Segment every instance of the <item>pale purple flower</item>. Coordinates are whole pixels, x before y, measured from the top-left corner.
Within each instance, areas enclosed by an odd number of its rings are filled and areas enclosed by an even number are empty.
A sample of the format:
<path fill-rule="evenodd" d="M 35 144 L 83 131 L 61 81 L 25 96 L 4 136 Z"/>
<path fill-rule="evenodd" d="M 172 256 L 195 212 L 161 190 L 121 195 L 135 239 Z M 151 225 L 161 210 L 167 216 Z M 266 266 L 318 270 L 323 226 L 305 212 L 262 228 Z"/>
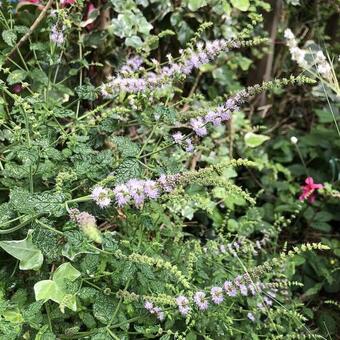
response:
<path fill-rule="evenodd" d="M 227 295 L 231 297 L 235 297 L 237 295 L 237 291 L 232 282 L 230 281 L 225 281 L 224 284 L 224 288 L 226 292 Z"/>
<path fill-rule="evenodd" d="M 51 32 L 50 37 L 51 41 L 53 41 L 56 45 L 60 45 L 59 46 L 63 44 L 65 39 L 64 40 L 64 35 L 62 30 L 58 30 L 57 26 L 55 25 L 54 24 L 51 28 Z"/>
<path fill-rule="evenodd" d="M 183 138 L 183 134 L 181 132 L 177 132 L 172 135 L 172 136 L 174 140 L 174 141 L 176 144 L 180 144 Z"/>
<path fill-rule="evenodd" d="M 148 310 L 151 314 L 155 314 L 157 318 L 161 321 L 163 321 L 165 319 L 165 315 L 161 308 L 153 305 L 153 303 L 149 301 L 145 301 L 144 306 L 144 308 Z"/>
<path fill-rule="evenodd" d="M 144 306 L 144 308 L 148 310 L 149 312 L 153 311 L 154 305 L 153 307 L 153 303 L 149 301 L 145 301 Z"/>
<path fill-rule="evenodd" d="M 194 147 L 192 143 L 192 141 L 190 138 L 186 140 L 186 146 L 185 151 L 190 153 L 194 151 Z"/>
<path fill-rule="evenodd" d="M 129 202 L 131 198 L 130 193 L 128 188 L 125 184 L 121 184 L 121 185 L 116 186 L 114 190 L 113 190 L 117 204 L 120 208 L 121 207 L 125 205 Z"/>
<path fill-rule="evenodd" d="M 142 206 L 144 202 L 145 198 L 144 187 L 144 181 L 136 179 L 132 179 L 127 182 L 127 186 L 129 190 L 131 196 L 134 201 L 136 207 L 138 208 Z"/>
<path fill-rule="evenodd" d="M 198 136 L 202 137 L 206 135 L 207 134 L 207 130 L 205 126 L 204 127 L 204 122 L 202 118 L 200 117 L 196 118 L 192 118 L 190 121 L 190 125 L 191 127 L 195 132 Z"/>
<path fill-rule="evenodd" d="M 220 245 L 219 249 L 220 247 L 220 252 L 222 253 L 226 253 L 226 249 L 224 245 Z"/>
<path fill-rule="evenodd" d="M 208 309 L 208 300 L 206 298 L 206 294 L 204 292 L 200 291 L 198 292 L 196 292 L 193 298 L 194 300 L 194 301 L 200 310 L 204 311 L 204 310 Z"/>
<path fill-rule="evenodd" d="M 236 286 L 240 286 L 243 279 L 242 275 L 238 275 L 234 280 L 234 282 Z"/>
<path fill-rule="evenodd" d="M 158 182 L 164 191 L 169 192 L 171 192 L 175 187 L 178 180 L 180 176 L 179 174 L 173 175 L 167 175 L 163 174 L 159 177 Z"/>
<path fill-rule="evenodd" d="M 176 299 L 176 304 L 178 305 L 179 311 L 183 316 L 186 316 L 189 312 L 190 311 L 189 300 L 184 296 L 178 296 Z"/>
<path fill-rule="evenodd" d="M 257 303 L 257 307 L 262 311 L 266 310 L 265 309 L 264 305 L 261 303 Z"/>
<path fill-rule="evenodd" d="M 248 291 L 247 286 L 246 286 L 243 284 L 242 284 L 239 286 L 240 292 L 243 296 L 247 296 L 248 295 Z"/>
<path fill-rule="evenodd" d="M 253 314 L 250 312 L 248 312 L 247 315 L 248 319 L 252 321 L 253 322 L 255 322 L 255 318 Z"/>
<path fill-rule="evenodd" d="M 163 321 L 165 319 L 165 315 L 161 308 L 159 307 L 154 307 L 153 311 L 156 315 L 157 319 L 160 319 L 158 320 Z"/>
<path fill-rule="evenodd" d="M 252 295 L 256 295 L 256 289 L 254 285 L 253 284 L 249 284 L 248 287 L 248 288 L 250 291 Z"/>
<path fill-rule="evenodd" d="M 265 296 L 263 299 L 265 303 L 269 306 L 272 306 L 273 302 L 271 299 Z"/>
<path fill-rule="evenodd" d="M 121 67 L 120 72 L 123 73 L 132 73 L 138 70 L 142 64 L 143 63 L 143 59 L 139 56 L 135 56 L 133 57 L 132 57 L 127 60 L 125 65 Z"/>
<path fill-rule="evenodd" d="M 224 298 L 223 293 L 223 289 L 220 287 L 212 287 L 211 290 L 211 297 L 212 301 L 216 304 L 221 304 L 223 302 Z"/>
<path fill-rule="evenodd" d="M 96 226 L 96 220 L 94 216 L 86 212 L 81 212 L 76 216 L 76 220 L 78 224 L 82 227 L 92 226 Z"/>
<path fill-rule="evenodd" d="M 102 208 L 109 206 L 111 202 L 110 194 L 110 190 L 106 188 L 104 188 L 100 186 L 95 186 L 91 193 L 91 198 Z"/>
<path fill-rule="evenodd" d="M 146 180 L 145 182 L 144 180 L 144 192 L 148 198 L 152 199 L 156 199 L 159 195 L 159 190 L 155 181 L 150 180 Z"/>

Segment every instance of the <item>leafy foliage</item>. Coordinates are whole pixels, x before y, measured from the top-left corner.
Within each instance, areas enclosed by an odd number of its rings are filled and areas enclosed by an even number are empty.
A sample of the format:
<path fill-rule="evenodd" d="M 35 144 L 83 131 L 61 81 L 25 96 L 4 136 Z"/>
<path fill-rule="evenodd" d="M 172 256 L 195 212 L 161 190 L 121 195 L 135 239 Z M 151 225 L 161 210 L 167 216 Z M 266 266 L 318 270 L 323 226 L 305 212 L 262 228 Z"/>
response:
<path fill-rule="evenodd" d="M 326 1 L 311 10 L 304 9 L 301 1 L 285 1 L 282 16 L 273 1 L 251 0 L 186 0 L 182 1 L 140 0 L 97 2 L 69 1 L 47 6 L 47 2 L 4 2 L 0 4 L 1 49 L 0 58 L 0 184 L 0 339 L 65 339 L 82 338 L 94 340 L 156 338 L 163 339 L 285 339 L 330 338 L 337 335 L 339 316 L 335 297 L 339 290 L 339 243 L 336 232 L 340 181 L 338 119 L 338 86 L 307 70 L 304 75 L 286 76 L 302 72 L 288 57 L 282 43 L 273 50 L 275 63 L 266 65 L 266 78 L 270 68 L 274 79 L 252 86 L 263 68 L 258 60 L 267 55 L 269 43 L 253 35 L 267 36 L 263 21 L 280 20 L 276 40 L 284 39 L 281 29 L 289 24 L 300 37 L 301 19 L 310 28 L 307 39 L 325 42 L 330 58 L 338 52 L 335 36 L 329 38 L 323 33 L 332 34 L 330 14 L 336 15 L 336 5 Z M 299 201 L 299 192 L 307 176 L 323 187 L 307 193 L 304 201 Z M 215 112 L 227 114 L 220 122 Z M 119 190 L 123 190 L 123 200 L 119 202 Z M 338 67 L 334 60 L 333 70 L 335 75 Z"/>

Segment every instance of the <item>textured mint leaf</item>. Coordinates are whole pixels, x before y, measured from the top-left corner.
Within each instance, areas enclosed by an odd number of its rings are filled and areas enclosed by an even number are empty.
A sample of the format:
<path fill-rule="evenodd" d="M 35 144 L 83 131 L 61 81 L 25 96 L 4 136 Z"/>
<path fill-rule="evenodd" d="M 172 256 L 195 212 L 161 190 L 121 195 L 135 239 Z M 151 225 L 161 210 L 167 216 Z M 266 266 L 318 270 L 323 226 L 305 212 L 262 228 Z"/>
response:
<path fill-rule="evenodd" d="M 115 305 L 112 299 L 112 298 L 102 294 L 98 294 L 97 298 L 93 306 L 93 313 L 96 319 L 100 321 L 101 323 L 106 324 L 111 320 L 113 314 L 115 309 Z"/>
<path fill-rule="evenodd" d="M 82 99 L 92 101 L 96 100 L 97 98 L 96 88 L 91 84 L 85 84 L 87 85 L 77 86 L 75 90 L 79 98 Z"/>
<path fill-rule="evenodd" d="M 64 204 L 65 198 L 63 194 L 59 193 L 55 193 L 47 191 L 38 194 L 31 194 L 27 191 L 21 188 L 13 188 L 10 193 L 10 202 L 13 207 L 15 211 L 21 214 L 48 214 L 52 216 L 58 217 L 62 216 L 66 214 L 66 210 Z"/>
<path fill-rule="evenodd" d="M 166 122 L 164 123 L 173 124 L 177 121 L 177 114 L 176 110 L 173 109 L 165 106 L 157 106 L 154 111 L 153 114 L 156 120 L 160 120 Z"/>
<path fill-rule="evenodd" d="M 12 47 L 14 46 L 17 40 L 17 35 L 14 30 L 4 30 L 2 33 L 2 37 L 6 44 Z"/>
<path fill-rule="evenodd" d="M 111 141 L 116 145 L 118 150 L 122 155 L 124 158 L 127 157 L 136 157 L 140 150 L 140 146 L 135 143 L 131 142 L 130 138 L 118 136 L 114 136 Z"/>
<path fill-rule="evenodd" d="M 137 160 L 132 158 L 126 158 L 119 166 L 115 171 L 114 174 L 116 177 L 116 182 L 117 184 L 122 183 L 124 183 L 131 179 L 135 178 L 139 178 L 141 175 L 141 168 Z"/>
<path fill-rule="evenodd" d="M 10 204 L 8 203 L 4 203 L 0 205 L 0 224 L 6 223 L 6 222 L 10 220 L 14 217 L 14 213 Z"/>

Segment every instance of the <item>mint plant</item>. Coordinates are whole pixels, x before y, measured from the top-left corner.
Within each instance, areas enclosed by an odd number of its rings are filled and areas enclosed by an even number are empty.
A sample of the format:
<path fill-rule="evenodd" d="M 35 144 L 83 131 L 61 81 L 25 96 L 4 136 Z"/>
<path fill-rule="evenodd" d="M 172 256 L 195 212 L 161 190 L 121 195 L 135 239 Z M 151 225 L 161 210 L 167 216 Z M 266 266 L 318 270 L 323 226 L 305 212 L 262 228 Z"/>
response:
<path fill-rule="evenodd" d="M 37 42 L 33 42 L 33 33 L 16 24 L 10 3 L 0 8 L 1 23 L 6 29 L 2 35 L 5 45 L 1 59 L 1 157 L 0 162 L 2 193 L 0 211 L 0 246 L 2 250 L 0 289 L 0 334 L 11 339 L 91 339 L 95 340 L 140 338 L 181 339 L 234 339 L 263 337 L 277 339 L 324 338 L 315 326 L 307 323 L 313 312 L 298 299 L 295 289 L 302 285 L 291 278 L 303 252 L 325 252 L 330 247 L 320 242 L 309 242 L 291 247 L 277 247 L 279 234 L 296 216 L 286 219 L 282 213 L 269 222 L 258 205 L 257 194 L 241 186 L 239 180 L 247 169 L 265 172 L 268 165 L 245 158 L 235 158 L 232 152 L 222 154 L 211 162 L 215 148 L 214 134 L 224 135 L 224 143 L 232 144 L 231 123 L 251 98 L 265 91 L 314 84 L 314 80 L 303 75 L 291 75 L 245 88 L 211 100 L 194 86 L 186 88 L 192 77 L 213 65 L 217 59 L 232 49 L 255 49 L 267 43 L 265 38 L 250 39 L 247 29 L 233 38 L 204 39 L 212 23 L 202 23 L 184 48 L 166 56 L 152 56 L 151 26 L 133 1 L 129 10 L 122 10 L 127 5 L 119 2 L 112 5 L 119 14 L 112 22 L 116 35 L 137 50 L 108 75 L 102 70 L 103 66 L 91 49 L 89 40 L 99 15 L 94 4 L 71 1 L 41 3 L 33 1 L 44 20 Z M 245 141 L 249 147 L 257 147 L 270 137 L 248 131 Z M 240 11 L 249 9 L 248 2 L 230 1 Z M 19 34 L 28 34 L 29 46 L 19 44 Z M 204 4 L 188 1 L 189 10 L 201 8 Z M 157 39 L 173 34 L 165 30 L 157 35 Z M 301 203 L 297 202 L 295 214 L 302 210 Z M 128 27 L 133 17 L 138 21 Z"/>

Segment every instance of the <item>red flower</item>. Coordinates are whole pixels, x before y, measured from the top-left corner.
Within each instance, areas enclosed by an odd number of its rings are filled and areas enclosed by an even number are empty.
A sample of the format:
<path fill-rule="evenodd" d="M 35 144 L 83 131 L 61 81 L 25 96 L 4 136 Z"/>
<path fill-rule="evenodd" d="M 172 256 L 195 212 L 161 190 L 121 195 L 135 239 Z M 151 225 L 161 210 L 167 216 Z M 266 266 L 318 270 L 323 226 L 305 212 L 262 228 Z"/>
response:
<path fill-rule="evenodd" d="M 322 184 L 318 184 L 314 183 L 314 181 L 312 177 L 307 177 L 305 181 L 305 185 L 301 187 L 302 192 L 299 198 L 302 201 L 306 199 L 309 199 L 307 200 L 311 203 L 315 202 L 316 196 L 315 190 L 322 189 L 324 186 Z"/>

